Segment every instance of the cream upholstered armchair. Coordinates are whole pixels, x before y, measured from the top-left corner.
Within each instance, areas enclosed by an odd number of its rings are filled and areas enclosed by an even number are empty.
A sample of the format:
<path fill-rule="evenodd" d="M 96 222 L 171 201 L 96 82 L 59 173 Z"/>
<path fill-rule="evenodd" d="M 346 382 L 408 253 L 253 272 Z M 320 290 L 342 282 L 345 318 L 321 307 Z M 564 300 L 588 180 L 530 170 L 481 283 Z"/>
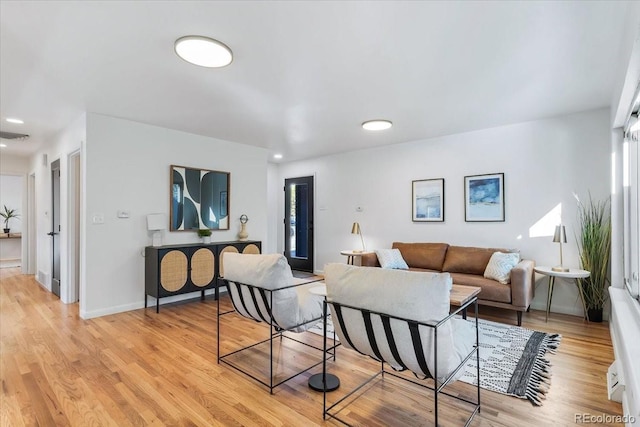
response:
<path fill-rule="evenodd" d="M 365 268 L 339 264 L 327 264 L 325 268 L 325 281 L 327 289 L 327 299 L 336 332 L 342 344 L 381 363 L 379 371 L 365 382 L 328 407 L 325 394 L 323 413 L 323 418 L 331 417 L 348 424 L 341 416 L 345 412 L 334 408 L 369 382 L 382 375 L 384 381 L 389 381 L 388 376 L 408 380 L 403 376 L 397 375 L 396 371 L 410 370 L 421 380 L 418 384 L 433 391 L 435 423 L 428 423 L 438 425 L 438 402 L 441 394 L 464 402 L 471 410 L 467 425 L 480 409 L 480 388 L 477 384 L 477 399 L 466 398 L 445 392 L 444 387 L 462 376 L 464 364 L 474 356 L 479 367 L 477 309 L 477 299 L 472 299 L 451 314 L 449 293 L 452 287 L 452 279 L 448 273 L 435 273 Z M 470 305 L 476 305 L 475 325 L 456 316 Z M 322 373 L 326 376 L 326 363 Z M 391 366 L 392 370 L 388 370 L 385 365 Z"/>
<path fill-rule="evenodd" d="M 310 288 L 318 285 L 313 283 L 297 285 L 293 283 L 292 273 L 285 257 L 280 254 L 248 254 L 226 253 L 224 260 L 224 278 L 234 310 L 221 313 L 218 299 L 218 363 L 224 363 L 244 373 L 269 388 L 272 394 L 274 388 L 288 380 L 320 364 L 327 357 L 335 357 L 335 346 L 328 347 L 323 358 L 318 357 L 318 361 L 281 380 L 277 380 L 274 370 L 274 345 L 279 345 L 282 350 L 282 341 L 278 340 L 274 342 L 274 338 L 287 338 L 323 352 L 323 348 L 295 339 L 286 332 L 302 332 L 319 322 L 322 318 L 324 297 L 309 293 Z M 225 354 L 220 354 L 220 345 L 222 337 L 220 318 L 233 313 L 269 325 L 269 337 Z M 269 377 L 268 382 L 250 373 L 232 360 L 231 356 L 253 349 L 257 346 L 269 342 Z"/>

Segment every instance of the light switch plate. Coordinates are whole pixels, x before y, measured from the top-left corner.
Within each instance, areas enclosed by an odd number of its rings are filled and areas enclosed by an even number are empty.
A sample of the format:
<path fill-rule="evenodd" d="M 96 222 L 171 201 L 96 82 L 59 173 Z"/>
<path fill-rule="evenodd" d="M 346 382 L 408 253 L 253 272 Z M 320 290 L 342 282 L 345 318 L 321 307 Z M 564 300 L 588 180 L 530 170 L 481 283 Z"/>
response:
<path fill-rule="evenodd" d="M 104 224 L 104 214 L 100 213 L 94 213 L 92 216 L 92 223 L 95 224 Z"/>

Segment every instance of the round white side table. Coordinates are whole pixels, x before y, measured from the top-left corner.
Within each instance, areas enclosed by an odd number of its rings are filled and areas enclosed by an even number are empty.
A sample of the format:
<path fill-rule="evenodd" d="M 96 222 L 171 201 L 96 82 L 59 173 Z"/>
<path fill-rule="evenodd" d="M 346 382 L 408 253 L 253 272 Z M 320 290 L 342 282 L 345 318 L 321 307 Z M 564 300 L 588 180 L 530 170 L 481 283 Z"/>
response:
<path fill-rule="evenodd" d="M 341 250 L 341 255 L 347 256 L 347 264 L 351 265 L 355 265 L 354 264 L 355 257 L 360 257 L 366 254 L 370 254 L 374 252 L 370 251 L 359 251 L 361 252 L 350 250 Z"/>
<path fill-rule="evenodd" d="M 548 276 L 549 280 L 547 302 L 545 321 L 546 322 L 549 316 L 553 293 L 553 289 L 556 277 L 561 278 L 572 279 L 574 280 L 579 291 L 580 296 L 584 312 L 584 318 L 589 321 L 583 291 L 577 279 L 589 277 L 591 272 L 579 269 L 569 269 L 569 271 L 554 271 L 551 267 L 545 266 L 537 266 L 533 268 L 535 272 Z"/>

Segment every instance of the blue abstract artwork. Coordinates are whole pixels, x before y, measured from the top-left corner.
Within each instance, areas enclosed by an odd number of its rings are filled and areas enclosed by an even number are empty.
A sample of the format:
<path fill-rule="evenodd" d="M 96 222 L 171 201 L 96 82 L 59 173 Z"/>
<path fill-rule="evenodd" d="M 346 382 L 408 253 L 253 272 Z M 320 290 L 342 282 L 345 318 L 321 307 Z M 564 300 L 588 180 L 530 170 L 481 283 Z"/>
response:
<path fill-rule="evenodd" d="M 470 176 L 465 177 L 465 221 L 504 221 L 504 173 L 486 175 Z"/>

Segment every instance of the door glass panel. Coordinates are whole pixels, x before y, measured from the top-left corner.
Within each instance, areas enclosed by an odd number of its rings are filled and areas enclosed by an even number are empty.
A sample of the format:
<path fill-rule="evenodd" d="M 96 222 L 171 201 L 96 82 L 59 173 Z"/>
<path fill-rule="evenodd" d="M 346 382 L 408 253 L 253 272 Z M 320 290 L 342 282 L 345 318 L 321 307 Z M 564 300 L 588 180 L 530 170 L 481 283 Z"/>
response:
<path fill-rule="evenodd" d="M 308 186 L 305 184 L 292 184 L 290 191 L 291 198 L 290 202 L 291 208 L 290 218 L 291 238 L 291 256 L 300 259 L 307 259 L 309 255 L 308 252 L 308 232 L 309 228 L 308 201 Z"/>

